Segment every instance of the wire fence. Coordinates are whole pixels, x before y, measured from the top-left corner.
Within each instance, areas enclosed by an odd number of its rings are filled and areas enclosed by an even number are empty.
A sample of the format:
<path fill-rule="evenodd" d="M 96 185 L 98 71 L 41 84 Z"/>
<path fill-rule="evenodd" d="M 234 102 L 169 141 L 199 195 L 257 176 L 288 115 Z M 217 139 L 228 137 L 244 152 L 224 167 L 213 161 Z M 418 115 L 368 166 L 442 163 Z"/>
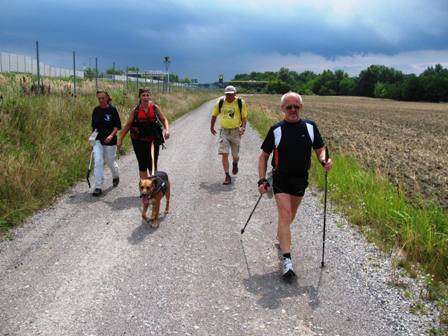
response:
<path fill-rule="evenodd" d="M 159 70 L 135 71 L 130 72 L 126 71 L 125 75 L 118 75 L 104 74 L 100 76 L 97 68 L 93 71 L 95 76 L 87 78 L 84 71 L 76 70 L 75 61 L 75 52 L 73 52 L 74 69 L 54 67 L 38 61 L 30 56 L 5 52 L 0 52 L 0 73 L 15 73 L 30 74 L 37 77 L 37 83 L 33 77 L 30 82 L 25 76 L 20 78 L 20 85 L 24 93 L 44 94 L 52 92 L 68 93 L 74 96 L 85 93 L 96 91 L 100 88 L 108 87 L 112 83 L 122 83 L 123 90 L 132 91 L 143 86 L 150 87 L 152 91 L 163 92 L 180 91 L 197 88 L 197 83 L 191 83 L 173 82 L 169 80 L 169 73 Z M 61 79 L 66 78 L 70 78 L 70 82 L 58 83 L 52 82 L 49 78 Z M 82 83 L 81 79 L 86 79 L 94 80 L 95 84 L 94 86 L 90 83 Z"/>
<path fill-rule="evenodd" d="M 0 52 L 0 72 L 6 72 L 29 73 L 33 75 L 37 75 L 38 71 L 37 60 L 29 56 L 17 54 L 12 53 Z M 40 75 L 47 77 L 69 77 L 73 75 L 73 70 L 65 68 L 53 67 L 42 62 L 39 62 L 39 67 Z M 84 71 L 75 71 L 77 77 L 84 78 Z"/>

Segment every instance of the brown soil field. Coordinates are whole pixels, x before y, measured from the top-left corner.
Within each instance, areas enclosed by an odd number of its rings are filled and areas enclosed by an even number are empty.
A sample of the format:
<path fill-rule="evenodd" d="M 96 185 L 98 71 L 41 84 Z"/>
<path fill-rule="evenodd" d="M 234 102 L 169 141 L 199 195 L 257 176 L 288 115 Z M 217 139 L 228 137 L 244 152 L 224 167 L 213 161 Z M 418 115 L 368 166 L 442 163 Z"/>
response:
<path fill-rule="evenodd" d="M 444 103 L 401 102 L 391 100 L 355 97 L 303 96 L 304 108 L 301 117 L 315 121 L 330 150 L 355 156 L 364 167 L 370 168 L 382 175 L 387 176 L 392 183 L 406 192 L 407 196 L 414 200 L 419 193 L 427 200 L 432 200 L 439 204 L 446 210 L 448 209 L 448 171 L 445 164 L 448 160 L 448 104 Z M 278 118 L 283 118 L 279 109 L 280 95 L 255 95 L 245 97 L 248 103 L 249 110 L 264 111 Z"/>

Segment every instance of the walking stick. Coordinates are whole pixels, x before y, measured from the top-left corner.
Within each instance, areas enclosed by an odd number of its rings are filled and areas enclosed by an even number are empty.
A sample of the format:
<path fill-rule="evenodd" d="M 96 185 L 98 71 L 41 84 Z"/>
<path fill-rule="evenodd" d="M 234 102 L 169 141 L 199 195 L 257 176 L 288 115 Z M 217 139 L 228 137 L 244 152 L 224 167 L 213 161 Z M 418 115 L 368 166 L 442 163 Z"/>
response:
<path fill-rule="evenodd" d="M 151 144 L 151 155 L 152 167 L 151 176 L 154 176 L 155 174 L 155 168 L 154 151 L 154 141 L 152 141 Z"/>
<path fill-rule="evenodd" d="M 92 161 L 94 148 L 93 147 L 95 146 L 96 138 L 98 134 L 98 133 L 97 129 L 94 129 L 94 130 L 89 137 L 89 143 L 92 147 L 88 169 L 87 175 L 86 177 L 89 188 L 91 187 L 91 185 L 89 180 L 91 168 Z"/>
<path fill-rule="evenodd" d="M 87 175 L 86 177 L 89 188 L 91 187 L 90 181 L 89 180 L 91 169 L 92 160 L 93 156 L 93 148 L 91 152 L 90 159 L 88 169 Z"/>
<path fill-rule="evenodd" d="M 324 197 L 324 212 L 323 231 L 323 238 L 322 255 L 321 268 L 325 267 L 324 266 L 325 243 L 326 225 L 326 218 L 327 198 L 327 179 L 328 173 L 325 169 L 325 178 Z M 329 158 L 329 151 L 327 145 L 325 148 L 325 162 L 327 162 Z"/>
<path fill-rule="evenodd" d="M 241 230 L 241 234 L 243 234 L 245 230 L 245 229 L 249 222 L 255 210 L 258 205 L 258 204 L 261 199 L 263 194 L 260 194 L 260 195 L 251 213 L 250 214 L 250 215 L 246 223 L 242 229 Z"/>

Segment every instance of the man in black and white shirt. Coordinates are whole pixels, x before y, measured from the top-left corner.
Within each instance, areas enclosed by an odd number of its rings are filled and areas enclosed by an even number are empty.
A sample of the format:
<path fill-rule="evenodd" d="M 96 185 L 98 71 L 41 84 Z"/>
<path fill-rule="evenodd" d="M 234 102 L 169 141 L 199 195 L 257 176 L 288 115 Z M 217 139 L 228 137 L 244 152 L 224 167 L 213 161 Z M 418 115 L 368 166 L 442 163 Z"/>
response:
<path fill-rule="evenodd" d="M 283 262 L 282 275 L 287 278 L 295 275 L 292 264 L 290 246 L 291 248 L 291 235 L 290 226 L 294 220 L 295 216 L 308 184 L 308 173 L 311 163 L 311 152 L 313 148 L 318 158 L 326 171 L 331 170 L 332 160 L 325 161 L 325 149 L 323 140 L 315 123 L 311 121 L 300 119 L 300 112 L 303 107 L 303 102 L 301 96 L 294 92 L 289 92 L 281 97 L 281 109 L 285 116 L 284 120 L 271 127 L 261 147 L 262 151 L 260 155 L 258 164 L 259 176 L 258 186 L 260 193 L 266 193 L 271 186 L 267 185 L 266 175 L 268 158 L 273 153 L 272 163 L 273 171 L 273 189 L 278 211 L 278 222 L 277 235 L 283 256 Z"/>

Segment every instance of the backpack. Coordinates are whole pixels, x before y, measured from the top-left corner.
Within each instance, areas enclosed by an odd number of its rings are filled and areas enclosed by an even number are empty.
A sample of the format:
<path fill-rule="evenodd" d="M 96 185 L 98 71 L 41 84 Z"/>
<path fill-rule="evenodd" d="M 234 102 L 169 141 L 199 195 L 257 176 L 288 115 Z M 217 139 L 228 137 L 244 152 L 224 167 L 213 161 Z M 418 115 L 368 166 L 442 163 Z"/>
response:
<path fill-rule="evenodd" d="M 242 120 L 242 99 L 239 97 L 237 97 L 237 103 L 239 108 L 240 116 L 241 122 Z M 221 113 L 221 109 L 223 105 L 225 98 L 223 97 L 221 98 L 220 98 L 218 106 L 219 114 Z"/>
<path fill-rule="evenodd" d="M 159 111 L 158 107 L 154 104 L 150 104 L 149 107 L 150 109 L 153 108 L 155 117 L 155 122 L 148 122 L 144 124 L 150 124 L 143 127 L 138 127 L 139 122 L 138 117 L 139 105 L 134 106 L 134 112 L 133 127 L 131 127 L 131 136 L 134 131 L 134 135 L 138 135 L 145 136 L 145 131 L 148 131 L 148 126 L 155 133 L 156 141 L 157 145 L 164 144 L 163 128 L 162 124 L 160 120 Z"/>

